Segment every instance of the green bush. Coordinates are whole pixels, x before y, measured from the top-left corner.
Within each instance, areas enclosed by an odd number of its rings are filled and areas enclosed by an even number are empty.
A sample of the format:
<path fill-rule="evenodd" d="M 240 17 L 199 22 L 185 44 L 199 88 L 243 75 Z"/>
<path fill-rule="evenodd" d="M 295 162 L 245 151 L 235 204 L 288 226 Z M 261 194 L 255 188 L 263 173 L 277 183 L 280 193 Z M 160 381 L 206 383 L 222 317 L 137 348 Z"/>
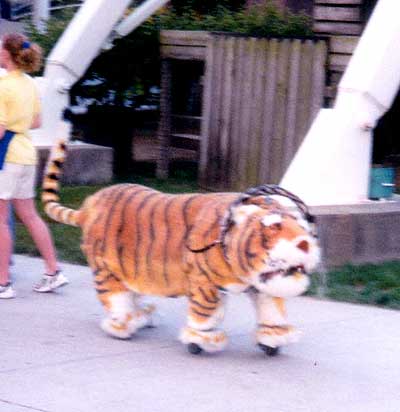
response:
<path fill-rule="evenodd" d="M 92 63 L 89 69 L 78 84 L 72 89 L 72 95 L 94 97 L 100 104 L 106 100 L 110 90 L 114 91 L 114 99 L 113 104 L 117 105 L 123 103 L 125 97 L 134 95 L 145 97 L 149 95 L 150 88 L 155 85 L 159 85 L 159 32 L 163 29 L 186 30 L 200 30 L 235 33 L 252 36 L 271 36 L 302 37 L 312 35 L 311 18 L 303 14 L 284 13 L 271 3 L 255 6 L 248 9 L 239 9 L 232 6 L 235 2 L 227 1 L 219 2 L 217 6 L 211 7 L 212 1 L 206 7 L 201 5 L 199 1 L 187 1 L 175 2 L 176 7 L 169 7 L 162 10 L 150 18 L 132 33 L 125 37 L 116 41 L 113 48 L 100 54 Z M 32 25 L 28 25 L 28 33 L 32 40 L 40 44 L 47 55 L 62 33 L 73 16 L 73 11 L 69 9 L 52 16 L 48 22 L 46 33 L 40 33 Z M 82 87 L 82 83 L 88 79 L 100 79 L 105 81 L 94 90 Z M 206 9 L 206 13 L 199 12 Z"/>
<path fill-rule="evenodd" d="M 153 21 L 159 29 L 190 30 L 200 30 L 237 33 L 252 36 L 279 36 L 302 37 L 312 35 L 312 22 L 310 17 L 304 14 L 295 14 L 288 12 L 284 13 L 272 4 L 268 3 L 264 5 L 257 5 L 250 8 L 237 11 L 233 11 L 223 6 L 217 6 L 211 13 L 205 14 L 200 14 L 192 9 L 183 9 L 182 13 L 177 13 L 174 9 L 170 9 L 163 13 L 158 15 Z"/>

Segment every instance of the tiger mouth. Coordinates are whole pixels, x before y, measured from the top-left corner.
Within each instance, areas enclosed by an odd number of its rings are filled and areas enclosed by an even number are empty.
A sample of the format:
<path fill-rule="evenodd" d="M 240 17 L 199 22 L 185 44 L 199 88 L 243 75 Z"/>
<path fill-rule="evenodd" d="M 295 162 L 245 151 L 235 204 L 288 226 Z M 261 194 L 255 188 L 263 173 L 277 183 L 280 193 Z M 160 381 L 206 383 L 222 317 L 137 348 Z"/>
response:
<path fill-rule="evenodd" d="M 285 270 L 283 269 L 276 270 L 274 271 L 264 272 L 259 275 L 259 278 L 262 283 L 266 283 L 267 281 L 272 279 L 274 277 L 279 275 L 284 276 L 292 276 L 305 275 L 306 273 L 304 266 L 294 266 L 296 267 L 291 267 Z"/>

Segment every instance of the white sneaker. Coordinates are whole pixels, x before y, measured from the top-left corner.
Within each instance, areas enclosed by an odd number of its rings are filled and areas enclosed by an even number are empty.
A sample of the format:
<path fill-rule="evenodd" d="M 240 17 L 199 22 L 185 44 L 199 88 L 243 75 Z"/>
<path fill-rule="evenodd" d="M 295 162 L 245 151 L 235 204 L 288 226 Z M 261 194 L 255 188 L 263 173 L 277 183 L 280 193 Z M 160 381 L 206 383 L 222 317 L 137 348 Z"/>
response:
<path fill-rule="evenodd" d="M 5 286 L 1 286 L 0 284 L 0 299 L 8 299 L 15 298 L 16 296 L 16 294 L 10 283 Z"/>
<path fill-rule="evenodd" d="M 67 278 L 63 275 L 61 271 L 57 271 L 56 274 L 52 275 L 44 274 L 38 283 L 34 286 L 33 290 L 40 293 L 50 292 L 56 289 L 68 284 L 69 282 Z"/>

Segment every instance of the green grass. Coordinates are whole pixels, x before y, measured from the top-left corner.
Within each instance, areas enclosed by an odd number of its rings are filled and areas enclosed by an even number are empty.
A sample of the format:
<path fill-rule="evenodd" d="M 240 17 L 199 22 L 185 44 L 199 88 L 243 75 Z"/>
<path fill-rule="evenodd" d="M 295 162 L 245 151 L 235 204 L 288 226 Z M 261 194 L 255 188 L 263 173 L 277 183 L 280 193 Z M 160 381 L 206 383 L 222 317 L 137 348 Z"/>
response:
<path fill-rule="evenodd" d="M 324 276 L 325 280 L 321 282 L 321 277 L 316 274 L 313 278 L 313 283 L 309 294 L 323 294 L 324 297 L 334 300 L 354 303 L 358 303 L 386 307 L 396 309 L 400 309 L 400 262 L 387 262 L 381 264 L 351 265 L 347 265 L 329 272 Z"/>
<path fill-rule="evenodd" d="M 80 244 L 81 232 L 79 228 L 64 225 L 53 221 L 47 217 L 43 211 L 40 201 L 37 201 L 37 207 L 41 215 L 47 223 L 53 236 L 59 259 L 61 261 L 86 265 L 86 261 L 80 249 Z M 172 177 L 166 181 L 154 178 L 143 173 L 142 175 L 135 175 L 128 178 L 119 178 L 115 183 L 127 182 L 143 184 L 164 192 L 172 193 L 193 192 L 199 191 L 197 185 L 190 170 L 186 171 L 174 172 Z M 65 186 L 61 188 L 60 196 L 62 204 L 75 209 L 79 208 L 85 198 L 106 186 Z M 39 256 L 38 252 L 24 226 L 17 222 L 16 227 L 15 253 L 33 256 Z"/>
<path fill-rule="evenodd" d="M 47 223 L 52 233 L 54 242 L 58 253 L 59 260 L 72 263 L 86 264 L 86 261 L 79 247 L 81 232 L 79 228 L 63 225 L 53 221 L 46 216 L 42 208 L 40 201 L 37 200 L 37 207 L 41 215 Z M 62 203 L 75 209 L 80 206 L 84 198 L 92 194 L 101 188 L 101 186 L 69 186 L 61 188 L 61 195 Z M 29 235 L 24 226 L 17 221 L 16 226 L 15 253 L 20 254 L 24 254 L 32 256 L 39 256 L 38 252 Z"/>

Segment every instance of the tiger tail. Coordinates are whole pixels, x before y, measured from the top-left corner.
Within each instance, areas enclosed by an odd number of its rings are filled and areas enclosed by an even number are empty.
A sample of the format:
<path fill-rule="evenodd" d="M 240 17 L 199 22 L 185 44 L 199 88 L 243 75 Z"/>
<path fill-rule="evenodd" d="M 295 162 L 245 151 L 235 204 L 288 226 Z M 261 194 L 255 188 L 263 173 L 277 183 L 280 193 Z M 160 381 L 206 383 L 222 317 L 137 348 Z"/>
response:
<path fill-rule="evenodd" d="M 47 163 L 42 185 L 42 190 L 41 199 L 44 210 L 50 218 L 61 223 L 73 226 L 80 226 L 80 223 L 82 215 L 81 211 L 66 207 L 60 204 L 60 199 L 59 195 L 60 187 L 60 180 L 62 173 L 62 168 L 66 158 L 67 146 L 65 140 L 60 140 L 52 149 Z"/>

